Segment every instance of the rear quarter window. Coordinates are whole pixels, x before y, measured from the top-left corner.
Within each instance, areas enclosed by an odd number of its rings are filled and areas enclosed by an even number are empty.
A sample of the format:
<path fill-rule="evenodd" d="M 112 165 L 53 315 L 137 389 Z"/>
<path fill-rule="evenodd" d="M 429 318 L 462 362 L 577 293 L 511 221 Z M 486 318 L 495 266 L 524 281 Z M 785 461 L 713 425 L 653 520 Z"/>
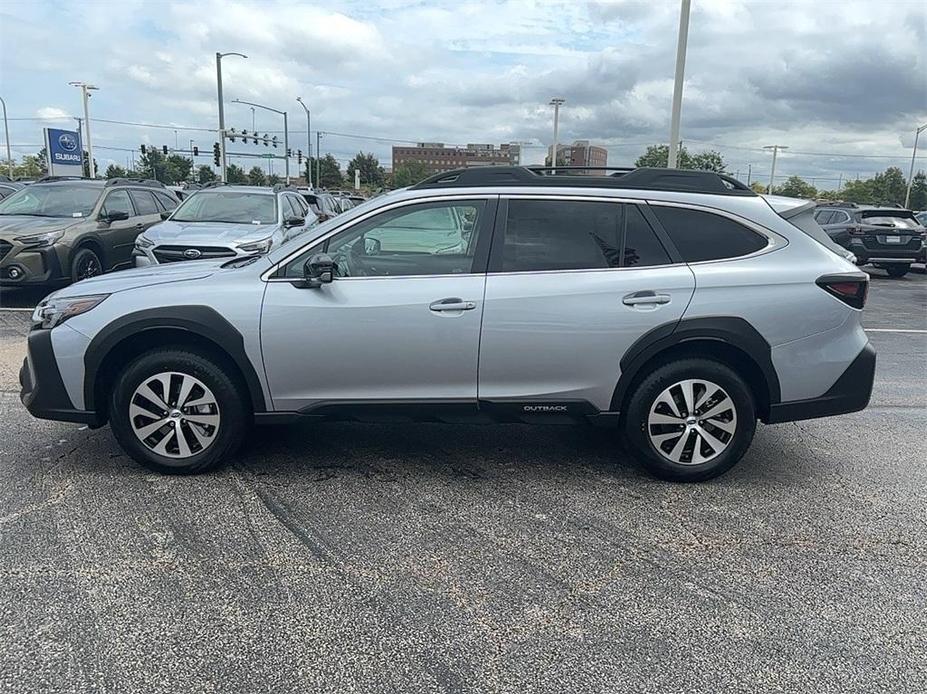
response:
<path fill-rule="evenodd" d="M 737 222 L 724 216 L 704 211 L 687 208 L 653 205 L 652 209 L 663 227 L 686 262 L 698 262 L 741 257 L 761 250 L 768 245 L 768 239 Z"/>

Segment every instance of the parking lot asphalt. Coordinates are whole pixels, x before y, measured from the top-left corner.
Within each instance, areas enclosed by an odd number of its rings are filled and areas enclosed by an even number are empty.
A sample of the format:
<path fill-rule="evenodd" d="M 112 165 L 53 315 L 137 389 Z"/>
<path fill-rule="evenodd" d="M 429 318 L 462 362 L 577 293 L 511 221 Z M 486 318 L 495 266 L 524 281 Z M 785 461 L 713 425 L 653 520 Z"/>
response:
<path fill-rule="evenodd" d="M 868 410 L 842 417 L 760 427 L 744 461 L 720 479 L 698 485 L 673 485 L 649 479 L 621 451 L 613 431 L 580 427 L 324 424 L 257 429 L 232 465 L 209 475 L 175 479 L 145 472 L 122 454 L 110 432 L 32 419 L 18 402 L 16 372 L 22 360 L 28 313 L 0 312 L 0 691 L 20 692 L 758 692 L 927 691 L 927 278 L 921 273 L 890 281 L 875 271 L 864 321 L 879 355 L 874 393 Z"/>

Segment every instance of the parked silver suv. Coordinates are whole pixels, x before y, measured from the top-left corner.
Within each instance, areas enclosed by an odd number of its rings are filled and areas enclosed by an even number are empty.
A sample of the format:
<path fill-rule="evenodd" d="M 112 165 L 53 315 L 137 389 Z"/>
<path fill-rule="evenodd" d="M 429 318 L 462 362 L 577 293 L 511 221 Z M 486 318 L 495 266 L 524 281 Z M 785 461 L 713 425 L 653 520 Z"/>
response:
<path fill-rule="evenodd" d="M 229 456 L 241 442 L 251 422 L 399 417 L 428 421 L 583 422 L 621 428 L 643 465 L 662 478 L 690 481 L 714 477 L 736 464 L 751 443 L 757 419 L 772 423 L 857 411 L 868 405 L 876 357 L 859 323 L 869 277 L 811 236 L 813 203 L 775 199 L 775 206 L 736 180 L 714 173 L 655 169 L 622 170 L 602 177 L 553 175 L 546 169 L 492 167 L 442 174 L 367 202 L 261 257 L 179 263 L 87 280 L 51 295 L 37 307 L 22 376 L 22 400 L 34 416 L 110 426 L 121 445 L 138 462 L 162 472 L 201 472 Z"/>
<path fill-rule="evenodd" d="M 280 184 L 273 187 L 220 185 L 211 185 L 187 197 L 172 213 L 162 215 L 165 220 L 135 239 L 134 262 L 136 268 L 163 263 L 200 259 L 215 259 L 266 253 L 318 223 L 318 218 L 295 188 Z"/>

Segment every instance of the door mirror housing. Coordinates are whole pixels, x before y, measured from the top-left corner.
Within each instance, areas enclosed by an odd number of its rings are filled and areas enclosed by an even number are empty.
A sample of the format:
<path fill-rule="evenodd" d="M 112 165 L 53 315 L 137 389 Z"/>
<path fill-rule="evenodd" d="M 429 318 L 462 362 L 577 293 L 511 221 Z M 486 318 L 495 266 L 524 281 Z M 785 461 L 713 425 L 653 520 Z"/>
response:
<path fill-rule="evenodd" d="M 304 277 L 298 286 L 305 288 L 319 288 L 324 284 L 330 283 L 333 281 L 336 264 L 328 254 L 320 253 L 312 256 L 306 261 L 303 267 L 303 273 Z"/>
<path fill-rule="evenodd" d="M 380 239 L 364 237 L 364 255 L 369 256 L 374 256 L 379 255 L 381 248 L 381 244 Z"/>
<path fill-rule="evenodd" d="M 167 220 L 173 212 L 169 210 L 165 210 L 165 211 L 160 212 L 160 218 L 163 220 Z"/>
<path fill-rule="evenodd" d="M 289 217 L 284 219 L 283 226 L 286 228 L 292 228 L 297 227 L 303 225 L 305 220 L 299 217 Z"/>
<path fill-rule="evenodd" d="M 110 223 L 116 221 L 123 221 L 129 219 L 129 214 L 124 211 L 112 211 L 100 216 L 100 220 Z"/>

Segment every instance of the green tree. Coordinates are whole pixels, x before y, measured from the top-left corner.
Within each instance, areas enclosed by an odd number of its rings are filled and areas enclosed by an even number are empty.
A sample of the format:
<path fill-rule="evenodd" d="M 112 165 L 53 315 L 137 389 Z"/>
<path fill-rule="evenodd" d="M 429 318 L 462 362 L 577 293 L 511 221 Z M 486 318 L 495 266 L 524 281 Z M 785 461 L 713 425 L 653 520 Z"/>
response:
<path fill-rule="evenodd" d="M 911 190 L 909 205 L 910 209 L 915 210 L 927 210 L 927 176 L 924 171 L 919 171 L 914 177 Z"/>
<path fill-rule="evenodd" d="M 149 147 L 146 153 L 142 154 L 139 159 L 138 172 L 141 177 L 156 180 L 166 184 L 172 184 L 173 180 L 168 180 L 168 172 L 165 158 L 161 151 Z"/>
<path fill-rule="evenodd" d="M 316 172 L 316 158 L 307 159 L 306 165 L 308 174 L 308 167 L 312 166 L 312 178 L 315 186 L 325 188 L 339 188 L 343 186 L 344 180 L 338 162 L 331 154 L 327 154 L 319 160 L 319 176 L 317 181 Z"/>
<path fill-rule="evenodd" d="M 193 169 L 193 160 L 178 154 L 172 154 L 166 157 L 165 162 L 167 170 L 167 175 L 170 180 L 170 183 L 177 184 L 187 181 Z"/>
<path fill-rule="evenodd" d="M 750 184 L 750 188 L 756 193 L 761 194 L 765 194 L 767 186 L 759 181 L 754 181 Z"/>
<path fill-rule="evenodd" d="M 798 198 L 813 199 L 817 197 L 818 193 L 817 189 L 798 176 L 793 175 L 789 177 L 783 185 L 774 188 L 774 192 L 779 195 Z"/>
<path fill-rule="evenodd" d="M 371 153 L 366 154 L 361 151 L 348 164 L 346 175 L 347 181 L 349 185 L 353 184 L 356 169 L 360 171 L 360 179 L 361 183 L 369 186 L 382 186 L 385 178 L 385 173 L 376 157 Z"/>
<path fill-rule="evenodd" d="M 35 179 L 43 176 L 46 172 L 46 168 L 43 161 L 45 160 L 33 155 L 27 155 L 22 158 L 20 163 L 14 164 L 13 171 L 13 178 Z"/>
<path fill-rule="evenodd" d="M 418 162 L 408 162 L 397 167 L 392 176 L 392 187 L 397 188 L 401 188 L 413 185 L 426 178 L 430 175 L 430 170 L 424 163 Z"/>
<path fill-rule="evenodd" d="M 108 179 L 117 178 L 124 178 L 129 176 L 128 172 L 122 167 L 118 165 L 114 164 L 110 164 L 107 168 L 103 176 Z"/>
<path fill-rule="evenodd" d="M 889 167 L 889 168 L 869 179 L 852 180 L 847 182 L 841 192 L 841 198 L 847 201 L 865 204 L 903 204 L 906 190 L 906 180 L 902 171 L 897 167 Z"/>
<path fill-rule="evenodd" d="M 270 174 L 267 178 L 267 185 L 272 186 L 276 185 L 281 182 L 281 177 L 277 174 Z"/>
<path fill-rule="evenodd" d="M 683 145 L 678 151 L 677 160 L 679 169 L 694 169 L 712 171 L 720 173 L 725 172 L 726 165 L 721 154 L 711 150 L 692 155 L 688 151 Z M 666 168 L 668 161 L 669 145 L 652 145 L 647 147 L 646 152 L 636 160 L 635 166 L 642 167 Z"/>
<path fill-rule="evenodd" d="M 234 184 L 244 184 L 248 183 L 248 178 L 243 169 L 236 164 L 230 163 L 227 167 L 226 174 L 227 182 Z"/>
<path fill-rule="evenodd" d="M 266 184 L 267 178 L 260 166 L 254 166 L 248 173 L 248 178 L 251 185 L 262 186 Z"/>
<path fill-rule="evenodd" d="M 817 190 L 817 198 L 819 199 L 831 201 L 839 201 L 844 199 L 842 193 L 835 190 Z"/>
<path fill-rule="evenodd" d="M 217 180 L 219 178 L 211 166 L 207 165 L 200 165 L 197 169 L 197 179 L 199 183 L 205 183 Z"/>

